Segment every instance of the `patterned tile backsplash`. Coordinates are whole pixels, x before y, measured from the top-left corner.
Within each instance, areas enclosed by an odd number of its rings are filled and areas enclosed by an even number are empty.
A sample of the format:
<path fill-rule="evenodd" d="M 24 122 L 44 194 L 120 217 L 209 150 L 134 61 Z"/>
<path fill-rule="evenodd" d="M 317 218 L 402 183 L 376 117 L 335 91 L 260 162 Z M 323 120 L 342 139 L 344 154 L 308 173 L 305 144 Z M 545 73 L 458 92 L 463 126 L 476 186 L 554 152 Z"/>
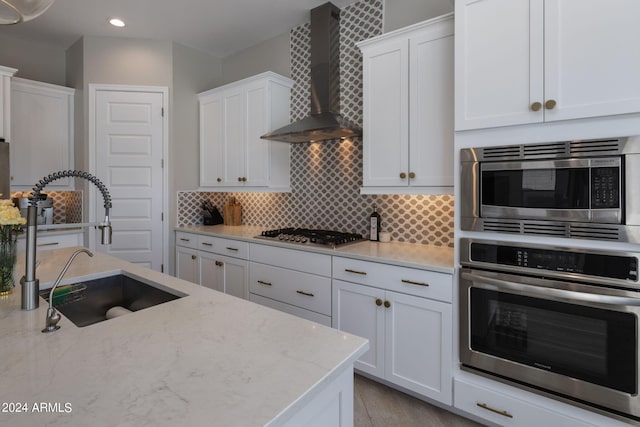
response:
<path fill-rule="evenodd" d="M 54 216 L 53 220 L 54 224 L 77 223 L 82 223 L 82 191 L 43 191 L 49 198 L 53 199 L 53 208 Z M 15 198 L 21 197 L 22 192 L 12 192 L 10 197 Z"/>
<path fill-rule="evenodd" d="M 454 246 L 454 201 L 451 195 L 361 195 L 359 191 L 362 184 L 362 141 L 357 138 L 353 140 L 293 144 L 291 158 L 291 193 L 225 193 L 186 191 L 178 193 L 178 226 L 202 224 L 201 205 L 207 199 L 222 212 L 229 197 L 234 197 L 243 207 L 243 224 L 272 228 L 291 226 L 355 232 L 368 236 L 369 217 L 375 205 L 382 218 L 382 230 L 392 232 L 392 240 L 443 246 Z M 340 107 L 342 115 L 357 123 L 362 124 L 362 66 L 361 53 L 354 43 L 382 34 L 383 9 L 382 0 L 363 0 L 341 9 L 340 28 Z M 310 103 L 309 74 L 310 59 L 309 50 L 310 24 L 305 24 L 291 30 L 291 77 L 294 81 L 291 105 L 291 120 L 298 120 L 308 115 Z"/>

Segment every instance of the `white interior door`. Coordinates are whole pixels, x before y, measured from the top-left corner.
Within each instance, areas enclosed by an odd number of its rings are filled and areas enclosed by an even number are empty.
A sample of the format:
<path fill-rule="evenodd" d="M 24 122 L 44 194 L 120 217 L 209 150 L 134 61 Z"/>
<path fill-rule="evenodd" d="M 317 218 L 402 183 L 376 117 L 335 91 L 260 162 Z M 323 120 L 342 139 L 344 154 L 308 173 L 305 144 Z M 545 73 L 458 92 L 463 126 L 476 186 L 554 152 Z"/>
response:
<path fill-rule="evenodd" d="M 164 257 L 163 214 L 164 199 L 163 178 L 163 145 L 165 128 L 163 120 L 164 93 L 156 91 L 134 91 L 96 90 L 95 98 L 95 175 L 107 185 L 113 204 L 110 214 L 113 229 L 112 244 L 108 246 L 101 245 L 98 229 L 95 240 L 95 249 L 137 264 L 161 271 Z M 94 202 L 96 220 L 101 221 L 104 214 L 102 197 L 97 192 Z"/>

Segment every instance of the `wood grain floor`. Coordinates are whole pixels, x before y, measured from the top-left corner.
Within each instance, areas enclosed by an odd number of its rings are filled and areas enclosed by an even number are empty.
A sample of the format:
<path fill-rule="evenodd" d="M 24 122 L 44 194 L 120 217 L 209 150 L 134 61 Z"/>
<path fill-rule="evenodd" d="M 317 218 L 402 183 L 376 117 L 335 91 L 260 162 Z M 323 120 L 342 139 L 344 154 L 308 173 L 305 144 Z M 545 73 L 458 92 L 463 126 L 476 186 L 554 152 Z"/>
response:
<path fill-rule="evenodd" d="M 354 427 L 477 427 L 482 425 L 427 403 L 356 374 L 355 379 L 354 404 Z"/>

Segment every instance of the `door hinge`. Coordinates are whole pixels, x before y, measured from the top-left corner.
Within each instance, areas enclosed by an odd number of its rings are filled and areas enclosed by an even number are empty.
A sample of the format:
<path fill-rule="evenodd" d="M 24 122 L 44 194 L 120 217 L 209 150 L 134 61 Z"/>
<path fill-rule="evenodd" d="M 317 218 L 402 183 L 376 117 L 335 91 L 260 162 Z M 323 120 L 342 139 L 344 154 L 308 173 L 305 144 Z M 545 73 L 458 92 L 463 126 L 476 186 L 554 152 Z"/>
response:
<path fill-rule="evenodd" d="M 164 117 L 164 107 L 161 107 L 161 116 Z"/>
<path fill-rule="evenodd" d="M 163 223 L 164 219 L 164 214 L 162 211 L 161 216 L 161 220 Z"/>
<path fill-rule="evenodd" d="M 164 273 L 164 264 L 161 264 L 161 269 L 160 267 L 161 273 Z"/>
<path fill-rule="evenodd" d="M 161 168 L 164 168 L 164 159 L 161 159 Z"/>

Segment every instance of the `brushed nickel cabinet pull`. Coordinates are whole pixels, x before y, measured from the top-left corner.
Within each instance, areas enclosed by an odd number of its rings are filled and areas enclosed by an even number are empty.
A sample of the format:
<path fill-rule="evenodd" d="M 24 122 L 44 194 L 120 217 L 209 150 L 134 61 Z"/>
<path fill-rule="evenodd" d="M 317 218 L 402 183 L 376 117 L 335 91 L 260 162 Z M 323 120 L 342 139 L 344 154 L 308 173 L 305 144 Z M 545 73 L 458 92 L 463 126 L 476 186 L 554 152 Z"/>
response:
<path fill-rule="evenodd" d="M 401 282 L 406 284 L 422 286 L 427 287 L 431 286 L 427 283 L 412 281 L 413 280 L 402 279 Z"/>
<path fill-rule="evenodd" d="M 260 280 L 257 280 L 257 284 L 258 283 L 263 285 L 272 286 L 272 283 Z"/>
<path fill-rule="evenodd" d="M 208 243 L 204 242 L 201 244 L 207 246 L 212 247 L 213 245 L 212 243 Z"/>
<path fill-rule="evenodd" d="M 219 267 L 224 265 L 224 263 L 220 261 L 217 261 L 216 259 L 215 264 L 216 266 L 220 266 Z"/>
<path fill-rule="evenodd" d="M 299 294 L 307 296 L 314 297 L 314 294 L 312 293 L 310 293 L 300 290 L 295 291 Z"/>
<path fill-rule="evenodd" d="M 350 269 L 345 269 L 345 272 L 357 274 L 361 275 L 365 275 L 368 273 L 364 272 Z"/>
<path fill-rule="evenodd" d="M 59 245 L 59 242 L 51 242 L 49 243 L 45 243 L 37 244 L 38 247 L 51 246 Z"/>
<path fill-rule="evenodd" d="M 478 402 L 476 402 L 476 405 L 481 408 L 492 412 L 509 418 L 513 418 L 513 415 L 508 412 L 504 410 L 499 410 L 491 407 L 484 403 Z"/>
<path fill-rule="evenodd" d="M 226 247 L 227 250 L 233 251 L 237 251 L 240 249 L 231 247 Z"/>
<path fill-rule="evenodd" d="M 189 242 L 190 240 L 191 239 L 184 238 L 180 238 L 181 241 Z"/>

